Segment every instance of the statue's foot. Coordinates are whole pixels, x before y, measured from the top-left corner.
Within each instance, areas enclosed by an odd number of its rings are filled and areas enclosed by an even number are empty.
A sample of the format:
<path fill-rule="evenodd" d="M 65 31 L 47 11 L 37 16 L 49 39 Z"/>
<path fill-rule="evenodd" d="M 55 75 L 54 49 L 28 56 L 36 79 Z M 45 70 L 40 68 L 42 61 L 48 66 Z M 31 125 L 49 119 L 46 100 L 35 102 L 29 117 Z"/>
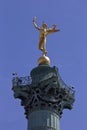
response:
<path fill-rule="evenodd" d="M 45 51 L 45 56 L 47 53 L 47 51 Z"/>
<path fill-rule="evenodd" d="M 46 51 L 42 53 L 44 54 L 42 55 L 45 55 L 46 57 L 47 51 Z"/>

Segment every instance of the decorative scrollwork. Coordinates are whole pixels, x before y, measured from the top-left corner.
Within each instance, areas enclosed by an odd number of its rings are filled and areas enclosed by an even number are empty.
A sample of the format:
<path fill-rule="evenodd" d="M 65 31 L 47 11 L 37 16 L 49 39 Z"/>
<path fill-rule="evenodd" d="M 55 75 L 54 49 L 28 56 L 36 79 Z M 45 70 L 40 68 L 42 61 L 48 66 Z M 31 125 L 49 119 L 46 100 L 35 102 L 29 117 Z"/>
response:
<path fill-rule="evenodd" d="M 23 105 L 25 109 L 26 118 L 27 116 L 28 118 L 28 114 L 32 111 L 38 109 L 46 109 L 54 111 L 61 117 L 64 108 L 65 109 L 71 109 L 74 101 L 75 100 L 74 98 L 75 92 L 73 87 L 69 87 L 64 83 L 59 74 L 57 69 L 53 68 L 50 67 L 50 71 L 46 72 L 48 73 L 43 73 L 42 76 L 38 81 L 38 77 L 34 75 L 33 80 L 36 78 L 36 80 L 39 82 L 31 82 L 30 77 L 22 78 L 24 77 L 17 79 L 16 78 L 12 80 L 13 84 L 13 88 L 12 89 L 14 92 L 14 97 L 17 98 L 21 99 L 21 105 Z M 41 74 L 39 75 L 41 76 Z M 18 80 L 20 79 L 20 81 Z M 42 79 L 44 80 L 41 80 Z"/>

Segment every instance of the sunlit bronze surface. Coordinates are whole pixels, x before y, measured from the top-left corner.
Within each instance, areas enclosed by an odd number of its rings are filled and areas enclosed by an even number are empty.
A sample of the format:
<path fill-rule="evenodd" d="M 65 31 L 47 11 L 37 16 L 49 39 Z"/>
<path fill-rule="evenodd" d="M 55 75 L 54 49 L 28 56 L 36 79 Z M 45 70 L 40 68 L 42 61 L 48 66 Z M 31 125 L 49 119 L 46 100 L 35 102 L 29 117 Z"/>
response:
<path fill-rule="evenodd" d="M 50 64 L 50 60 L 49 57 L 48 57 L 44 55 L 42 56 L 38 59 L 38 63 L 39 65 L 42 64 Z"/>
<path fill-rule="evenodd" d="M 42 25 L 42 27 L 41 28 L 37 26 L 36 21 L 36 17 L 34 17 L 33 22 L 35 28 L 40 31 L 40 38 L 38 47 L 40 51 L 41 50 L 43 53 L 43 55 L 46 55 L 47 54 L 46 47 L 46 36 L 49 34 L 60 31 L 61 30 L 57 29 L 55 23 L 52 28 L 48 28 L 47 24 L 43 22 Z"/>

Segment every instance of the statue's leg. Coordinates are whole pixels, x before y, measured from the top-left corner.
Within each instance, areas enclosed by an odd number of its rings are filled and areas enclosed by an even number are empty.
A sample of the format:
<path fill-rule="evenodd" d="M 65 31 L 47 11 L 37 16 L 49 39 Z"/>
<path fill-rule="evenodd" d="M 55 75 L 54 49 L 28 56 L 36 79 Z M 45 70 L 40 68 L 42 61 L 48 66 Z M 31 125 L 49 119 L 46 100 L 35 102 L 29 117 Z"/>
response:
<path fill-rule="evenodd" d="M 43 48 L 44 38 L 40 38 L 39 44 L 38 49 L 39 47 L 39 50 L 43 51 Z"/>
<path fill-rule="evenodd" d="M 43 52 L 46 56 L 47 52 L 46 49 L 43 45 Z"/>
<path fill-rule="evenodd" d="M 43 48 L 43 52 L 46 56 L 47 53 L 46 48 L 46 37 L 44 40 Z"/>

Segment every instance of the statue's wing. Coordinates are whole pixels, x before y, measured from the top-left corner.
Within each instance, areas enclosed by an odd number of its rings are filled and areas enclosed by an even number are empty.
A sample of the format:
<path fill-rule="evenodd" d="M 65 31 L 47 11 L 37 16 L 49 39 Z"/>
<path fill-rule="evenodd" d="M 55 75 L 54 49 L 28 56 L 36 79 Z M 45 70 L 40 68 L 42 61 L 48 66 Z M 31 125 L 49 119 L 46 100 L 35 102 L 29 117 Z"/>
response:
<path fill-rule="evenodd" d="M 60 31 L 59 29 L 55 29 L 51 28 L 46 31 L 47 33 L 47 35 L 52 33 Z"/>

